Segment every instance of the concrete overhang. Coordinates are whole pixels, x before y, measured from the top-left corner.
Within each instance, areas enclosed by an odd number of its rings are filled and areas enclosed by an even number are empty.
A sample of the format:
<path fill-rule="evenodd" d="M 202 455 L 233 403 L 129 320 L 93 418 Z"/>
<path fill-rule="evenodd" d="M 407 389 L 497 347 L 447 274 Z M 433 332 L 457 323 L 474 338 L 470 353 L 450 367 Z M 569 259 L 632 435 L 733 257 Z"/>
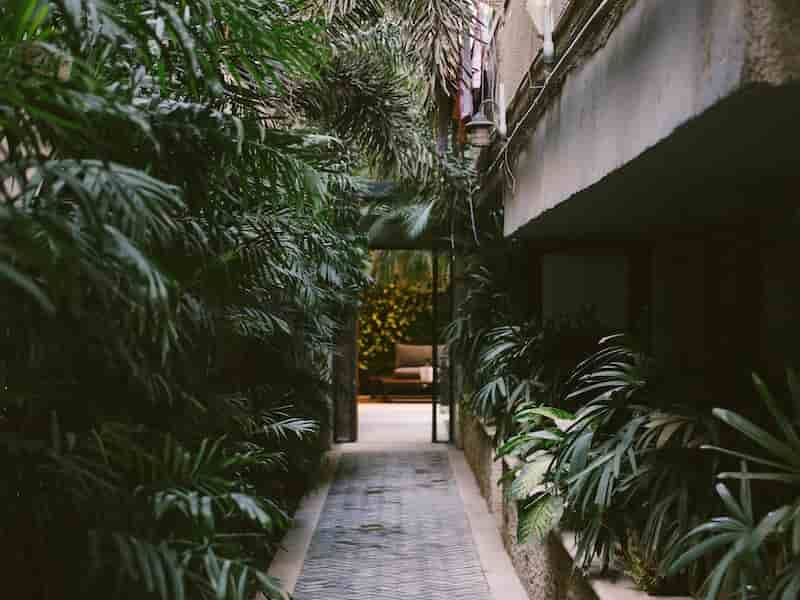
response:
<path fill-rule="evenodd" d="M 646 235 L 650 228 L 692 228 L 727 217 L 740 218 L 774 200 L 770 191 L 785 185 L 786 174 L 799 173 L 800 110 L 800 3 L 795 0 L 642 0 L 632 2 L 602 46 L 584 48 L 561 82 L 560 91 L 533 125 L 514 164 L 515 188 L 505 194 L 505 234 L 539 238 L 577 238 Z M 751 187 L 742 190 L 745 179 Z"/>
<path fill-rule="evenodd" d="M 800 175 L 800 83 L 778 89 L 767 86 L 754 87 L 730 97 L 677 130 L 672 135 L 605 177 L 538 215 L 514 230 L 513 236 L 540 241 L 570 240 L 645 239 L 678 232 L 693 233 L 712 225 L 741 224 L 769 212 L 783 212 L 792 206 L 800 208 L 800 199 L 797 194 Z"/>

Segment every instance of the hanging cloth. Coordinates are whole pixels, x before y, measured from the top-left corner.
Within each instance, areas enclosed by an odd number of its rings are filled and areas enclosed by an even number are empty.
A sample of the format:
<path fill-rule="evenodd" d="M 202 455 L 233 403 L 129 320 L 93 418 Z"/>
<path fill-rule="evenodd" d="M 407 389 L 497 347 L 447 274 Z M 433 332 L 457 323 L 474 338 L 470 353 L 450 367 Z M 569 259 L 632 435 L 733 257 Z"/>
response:
<path fill-rule="evenodd" d="M 469 29 L 466 29 L 463 36 L 461 62 L 461 75 L 459 85 L 460 111 L 460 119 L 463 120 L 472 116 L 474 109 L 472 94 L 472 64 L 473 36 Z"/>
<path fill-rule="evenodd" d="M 489 42 L 489 30 L 488 26 L 490 14 L 483 6 L 477 10 L 472 47 L 471 72 L 472 70 L 472 89 L 481 89 L 484 58 L 484 54 Z"/>

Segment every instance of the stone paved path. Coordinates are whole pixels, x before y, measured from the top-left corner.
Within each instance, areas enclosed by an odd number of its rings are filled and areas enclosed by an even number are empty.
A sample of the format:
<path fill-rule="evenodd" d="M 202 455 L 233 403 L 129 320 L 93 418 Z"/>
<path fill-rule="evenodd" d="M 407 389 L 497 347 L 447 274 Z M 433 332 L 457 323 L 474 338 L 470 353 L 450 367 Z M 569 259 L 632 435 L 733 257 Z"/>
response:
<path fill-rule="evenodd" d="M 332 485 L 294 592 L 297 600 L 490 600 L 489 589 L 481 567 L 446 451 L 426 447 L 422 449 L 405 448 L 368 450 L 342 454 L 335 481 Z"/>

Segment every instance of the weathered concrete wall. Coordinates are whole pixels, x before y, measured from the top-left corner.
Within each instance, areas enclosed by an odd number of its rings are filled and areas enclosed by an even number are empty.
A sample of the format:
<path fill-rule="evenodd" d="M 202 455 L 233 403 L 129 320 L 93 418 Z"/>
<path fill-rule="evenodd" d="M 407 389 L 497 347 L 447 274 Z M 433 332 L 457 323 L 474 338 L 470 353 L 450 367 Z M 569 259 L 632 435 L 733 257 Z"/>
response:
<path fill-rule="evenodd" d="M 503 519 L 503 509 L 502 490 L 498 485 L 498 481 L 502 475 L 502 462 L 494 460 L 494 451 L 489 437 L 479 421 L 467 413 L 462 413 L 461 418 L 462 437 L 464 454 L 474 473 L 482 496 L 486 499 L 489 509 L 493 514 L 500 529 Z"/>
<path fill-rule="evenodd" d="M 464 444 L 464 452 L 490 509 L 494 514 L 505 545 L 514 566 L 531 600 L 596 600 L 596 596 L 589 586 L 572 568 L 572 561 L 560 542 L 555 536 L 550 536 L 544 543 L 534 540 L 522 545 L 516 542 L 517 512 L 515 503 L 505 500 L 507 489 L 502 489 L 496 484 L 504 470 L 502 461 L 493 461 L 494 452 L 491 439 L 479 421 L 466 413 L 462 418 L 462 433 Z"/>
<path fill-rule="evenodd" d="M 517 542 L 516 532 L 518 520 L 516 502 L 506 502 L 503 507 L 504 522 L 501 531 L 504 542 L 514 565 L 529 595 L 532 600 L 596 600 L 596 594 L 573 567 L 573 561 L 556 535 L 552 533 L 545 542 L 532 541 L 522 545 Z M 504 494 L 508 491 L 509 483 L 504 483 Z"/>
<path fill-rule="evenodd" d="M 527 0 L 509 0 L 495 36 L 498 52 L 498 73 L 499 81 L 504 83 L 508 102 L 519 87 L 530 67 L 532 62 L 542 46 L 542 42 L 526 9 Z"/>
<path fill-rule="evenodd" d="M 505 212 L 505 233 L 510 234 L 548 210 L 604 179 L 715 105 L 757 83 L 778 84 L 800 79 L 800 56 L 797 21 L 800 3 L 790 0 L 673 0 L 666 2 L 638 1 L 629 7 L 604 45 L 588 54 L 565 76 L 563 87 L 542 116 L 520 154 L 515 169 L 515 192 L 507 196 Z"/>
<path fill-rule="evenodd" d="M 748 0 L 746 17 L 748 30 L 748 40 L 746 69 L 744 75 L 748 81 L 768 83 L 772 85 L 781 85 L 800 78 L 800 3 L 796 0 Z"/>

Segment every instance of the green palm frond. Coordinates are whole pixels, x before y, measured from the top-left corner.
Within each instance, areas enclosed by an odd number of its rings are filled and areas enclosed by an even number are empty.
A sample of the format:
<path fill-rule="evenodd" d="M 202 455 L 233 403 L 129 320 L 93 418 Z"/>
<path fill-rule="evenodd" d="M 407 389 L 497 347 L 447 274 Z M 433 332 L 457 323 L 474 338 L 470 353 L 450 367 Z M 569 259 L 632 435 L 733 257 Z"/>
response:
<path fill-rule="evenodd" d="M 560 496 L 541 493 L 527 499 L 524 503 L 520 504 L 518 516 L 517 539 L 519 543 L 525 543 L 533 534 L 541 541 L 545 540 L 547 536 L 557 525 L 564 513 L 564 504 Z"/>
<path fill-rule="evenodd" d="M 164 543 L 156 545 L 138 538 L 115 533 L 111 538 L 116 555 L 120 558 L 120 571 L 122 576 L 137 584 L 140 584 L 145 592 L 155 594 L 162 600 L 183 600 L 186 596 L 186 557 L 181 557 L 179 553 Z M 97 548 L 101 543 L 95 534 L 93 544 Z"/>
<path fill-rule="evenodd" d="M 670 572 L 677 573 L 696 564 L 701 559 L 713 559 L 713 566 L 702 589 L 704 598 L 711 600 L 730 594 L 757 595 L 771 600 L 790 598 L 800 590 L 800 493 L 800 483 L 796 454 L 800 437 L 796 420 L 786 413 L 783 406 L 791 406 L 796 417 L 800 392 L 795 374 L 790 369 L 787 373 L 789 401 L 783 404 L 775 398 L 761 378 L 753 374 L 753 381 L 758 394 L 774 423 L 767 429 L 730 410 L 714 409 L 714 415 L 751 442 L 761 453 L 748 452 L 711 445 L 704 447 L 740 460 L 740 470 L 721 472 L 717 478 L 740 480 L 738 501 L 725 483 L 718 483 L 716 488 L 724 507 L 722 514 L 697 526 L 682 541 L 680 554 L 672 557 L 669 567 Z M 753 491 L 753 486 L 765 483 L 780 483 L 787 491 L 786 496 L 773 496 L 766 502 L 753 502 L 761 499 Z"/>
<path fill-rule="evenodd" d="M 466 0 L 412 0 L 408 2 L 392 3 L 408 24 L 409 34 L 412 45 L 417 47 L 429 78 L 428 91 L 434 98 L 439 91 L 449 94 L 453 93 L 461 76 L 461 49 L 465 31 L 474 21 L 472 15 L 472 3 Z"/>
<path fill-rule="evenodd" d="M 424 77 L 413 77 L 424 54 L 411 54 L 405 21 L 375 2 L 339 2 L 325 16 L 301 0 L 119 0 L 10 0 L 0 7 L 0 332 L 0 463 L 11 484 L 0 491 L 0 528 L 8 542 L 3 561 L 33 599 L 64 595 L 250 600 L 259 592 L 280 598 L 276 583 L 252 565 L 267 564 L 288 521 L 287 511 L 306 490 L 325 448 L 318 431 L 326 426 L 330 376 L 328 364 L 344 308 L 354 306 L 366 281 L 367 237 L 358 230 L 363 202 L 375 195 L 367 184 L 371 168 L 398 176 L 409 195 L 443 193 L 458 174 L 437 165 L 426 141 L 425 106 L 419 102 Z M 334 103 L 315 85 L 326 79 L 352 85 Z M 304 104 L 295 95 L 304 86 L 319 93 Z"/>

